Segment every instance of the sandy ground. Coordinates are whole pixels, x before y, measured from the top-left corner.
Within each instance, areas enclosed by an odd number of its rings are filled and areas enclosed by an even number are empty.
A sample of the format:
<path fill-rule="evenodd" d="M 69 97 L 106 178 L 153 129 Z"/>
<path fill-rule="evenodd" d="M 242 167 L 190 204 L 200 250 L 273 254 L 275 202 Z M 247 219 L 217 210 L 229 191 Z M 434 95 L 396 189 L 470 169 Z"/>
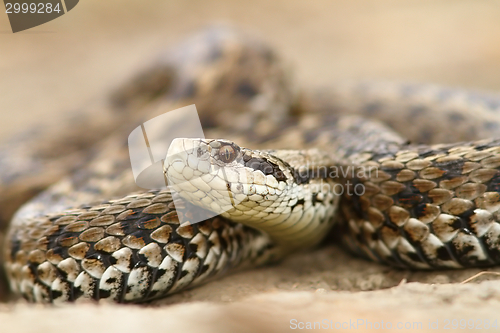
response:
<path fill-rule="evenodd" d="M 500 7 L 495 1 L 383 0 L 295 1 L 172 1 L 154 2 L 154 6 L 131 0 L 111 1 L 88 0 L 80 2 L 74 10 L 57 20 L 22 33 L 12 34 L 5 13 L 0 19 L 0 141 L 33 124 L 55 120 L 58 114 L 98 98 L 156 55 L 158 50 L 213 21 L 234 23 L 261 36 L 279 50 L 285 60 L 295 68 L 295 76 L 301 85 L 323 86 L 347 79 L 374 78 L 429 82 L 500 91 Z M 93 330 L 162 332 L 178 330 L 189 332 L 257 331 L 278 332 L 290 330 L 300 322 L 332 322 L 328 328 L 349 323 L 349 330 L 370 331 L 370 327 L 362 324 L 371 321 L 373 331 L 381 331 L 375 323 L 391 323 L 393 330 L 401 322 L 405 331 L 434 331 L 454 328 L 452 320 L 472 320 L 473 326 L 486 328 L 485 320 L 491 323 L 498 318 L 500 283 L 493 281 L 461 285 L 457 284 L 480 270 L 434 273 L 398 271 L 352 257 L 334 246 L 289 258 L 279 265 L 235 274 L 193 290 L 187 291 L 149 307 L 82 304 L 60 308 L 29 306 L 22 302 L 0 303 L 0 323 L 5 332 L 56 332 Z"/>

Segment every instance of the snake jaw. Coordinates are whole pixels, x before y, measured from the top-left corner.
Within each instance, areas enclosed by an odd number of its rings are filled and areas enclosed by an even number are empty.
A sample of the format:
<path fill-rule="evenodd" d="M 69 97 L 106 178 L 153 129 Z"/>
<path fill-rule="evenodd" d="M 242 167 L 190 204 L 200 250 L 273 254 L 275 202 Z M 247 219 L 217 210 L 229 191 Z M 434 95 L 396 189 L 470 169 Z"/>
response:
<path fill-rule="evenodd" d="M 278 166 L 275 157 L 265 152 L 255 151 L 240 147 L 231 141 L 219 139 L 215 140 L 182 138 L 174 140 L 169 149 L 164 168 L 169 185 L 185 199 L 196 205 L 227 217 L 238 220 L 254 220 L 253 216 L 244 213 L 271 200 L 281 200 L 292 187 L 293 176 L 287 165 Z"/>
<path fill-rule="evenodd" d="M 234 192 L 237 188 L 232 184 L 246 184 L 248 174 L 244 169 L 241 148 L 232 142 L 225 140 L 214 140 L 182 138 L 174 140 L 171 145 L 165 162 L 164 171 L 170 186 L 184 198 L 196 205 L 208 209 L 217 214 L 221 214 L 234 208 L 240 201 L 246 199 L 240 195 L 242 191 Z"/>

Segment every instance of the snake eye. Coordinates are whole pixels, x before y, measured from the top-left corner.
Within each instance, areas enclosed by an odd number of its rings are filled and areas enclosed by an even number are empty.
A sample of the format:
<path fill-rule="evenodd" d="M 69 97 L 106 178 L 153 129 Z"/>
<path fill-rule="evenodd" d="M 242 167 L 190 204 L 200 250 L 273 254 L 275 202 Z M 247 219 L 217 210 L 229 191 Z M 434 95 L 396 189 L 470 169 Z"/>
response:
<path fill-rule="evenodd" d="M 224 145 L 226 146 L 222 146 L 219 151 L 219 157 L 221 161 L 225 163 L 229 163 L 235 160 L 237 154 L 235 148 L 230 145 Z"/>

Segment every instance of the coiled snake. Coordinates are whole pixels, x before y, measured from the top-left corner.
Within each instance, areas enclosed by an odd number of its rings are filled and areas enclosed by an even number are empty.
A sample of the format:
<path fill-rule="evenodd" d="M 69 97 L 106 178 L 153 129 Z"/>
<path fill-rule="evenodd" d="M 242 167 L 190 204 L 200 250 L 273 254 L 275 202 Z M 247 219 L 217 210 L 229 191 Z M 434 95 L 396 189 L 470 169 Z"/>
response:
<path fill-rule="evenodd" d="M 176 47 L 107 98 L 97 103 L 83 116 L 71 117 L 67 125 L 50 127 L 17 139 L 0 150 L 0 190 L 13 198 L 2 198 L 2 207 L 16 207 L 22 198 L 60 179 L 26 204 L 13 216 L 4 244 L 4 264 L 12 290 L 34 302 L 59 302 L 89 299 L 122 302 L 141 302 L 157 298 L 197 285 L 231 270 L 275 261 L 290 253 L 317 245 L 333 230 L 352 251 L 370 259 L 403 268 L 428 269 L 491 266 L 500 262 L 500 141 L 493 139 L 499 127 L 500 97 L 427 85 L 378 83 L 343 84 L 317 93 L 302 91 L 290 84 L 288 73 L 272 50 L 258 41 L 230 30 L 217 28 L 201 33 Z M 174 146 L 182 153 L 164 166 L 175 192 L 167 190 L 138 191 L 131 176 L 126 139 L 131 129 L 157 114 L 196 103 L 208 138 L 225 139 L 177 139 Z M 200 219 L 193 204 L 221 214 L 194 225 L 188 222 Z M 222 192 L 229 190 L 237 201 L 226 200 Z M 219 177 L 222 167 L 230 174 Z"/>

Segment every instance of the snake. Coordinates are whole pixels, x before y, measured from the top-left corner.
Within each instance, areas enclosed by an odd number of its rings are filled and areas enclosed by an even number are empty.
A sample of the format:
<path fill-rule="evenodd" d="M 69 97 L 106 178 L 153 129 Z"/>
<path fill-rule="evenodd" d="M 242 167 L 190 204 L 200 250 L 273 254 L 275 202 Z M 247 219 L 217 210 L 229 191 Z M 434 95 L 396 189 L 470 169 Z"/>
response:
<path fill-rule="evenodd" d="M 500 263 L 500 139 L 494 139 L 500 127 L 500 98 L 494 94 L 428 84 L 367 81 L 338 83 L 334 86 L 307 90 L 292 81 L 289 67 L 264 41 L 227 27 L 212 27 L 178 43 L 136 72 L 128 81 L 89 106 L 66 113 L 63 118 L 20 135 L 0 148 L 1 227 L 9 221 L 3 242 L 3 265 L 12 291 L 31 302 L 60 303 L 92 300 L 135 304 L 161 298 L 207 282 L 234 271 L 280 261 L 284 257 L 319 246 L 325 239 L 334 238 L 356 255 L 398 268 L 428 270 L 494 266 Z M 126 139 L 131 130 L 154 116 L 195 103 L 207 138 L 176 138 L 170 146 L 175 153 L 166 158 L 162 168 L 169 187 L 146 190 L 137 187 L 132 177 Z M 202 214 L 212 212 L 208 219 Z"/>

